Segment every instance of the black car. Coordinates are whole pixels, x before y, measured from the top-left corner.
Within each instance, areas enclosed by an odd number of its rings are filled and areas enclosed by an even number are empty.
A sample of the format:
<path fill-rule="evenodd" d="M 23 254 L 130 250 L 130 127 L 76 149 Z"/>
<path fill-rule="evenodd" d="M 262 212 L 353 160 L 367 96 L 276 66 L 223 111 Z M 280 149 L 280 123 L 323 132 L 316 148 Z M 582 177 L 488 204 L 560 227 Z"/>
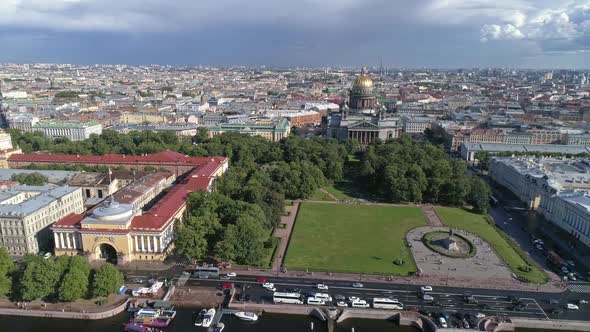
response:
<path fill-rule="evenodd" d="M 342 301 L 346 300 L 346 297 L 343 295 L 337 294 L 339 295 L 335 295 L 334 298 L 335 301 Z"/>

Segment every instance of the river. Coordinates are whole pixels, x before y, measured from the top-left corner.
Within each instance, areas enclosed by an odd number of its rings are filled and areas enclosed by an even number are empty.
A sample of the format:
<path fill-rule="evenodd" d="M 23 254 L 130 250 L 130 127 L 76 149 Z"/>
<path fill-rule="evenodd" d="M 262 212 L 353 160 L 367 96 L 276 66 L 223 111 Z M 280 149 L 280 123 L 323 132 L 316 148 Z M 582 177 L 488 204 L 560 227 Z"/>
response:
<path fill-rule="evenodd" d="M 91 321 L 55 319 L 0 316 L 0 332 L 51 332 L 55 331 L 64 332 L 121 332 L 123 323 L 127 322 L 130 316 L 126 312 L 117 316 L 103 320 Z M 313 321 L 314 332 L 327 332 L 327 325 L 314 318 L 295 315 L 281 315 L 264 313 L 257 322 L 251 323 L 243 322 L 232 316 L 224 316 L 222 321 L 226 326 L 223 332 L 309 332 Z M 390 322 L 378 320 L 368 320 L 350 319 L 336 326 L 335 332 L 351 332 L 353 328 L 355 332 L 389 331 L 394 332 L 417 332 L 417 329 L 406 327 L 399 327 Z M 193 310 L 187 309 L 179 309 L 176 318 L 170 326 L 164 330 L 168 332 L 205 332 L 206 328 L 195 327 L 193 321 Z"/>

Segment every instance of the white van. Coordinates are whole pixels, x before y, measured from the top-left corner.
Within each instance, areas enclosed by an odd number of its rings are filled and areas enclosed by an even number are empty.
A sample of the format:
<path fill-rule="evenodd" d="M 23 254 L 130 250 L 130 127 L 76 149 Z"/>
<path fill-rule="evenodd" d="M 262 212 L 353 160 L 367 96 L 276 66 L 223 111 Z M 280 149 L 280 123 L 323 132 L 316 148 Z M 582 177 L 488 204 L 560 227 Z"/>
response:
<path fill-rule="evenodd" d="M 325 305 L 326 302 L 322 299 L 314 297 L 309 297 L 307 300 L 307 304 L 310 305 Z"/>
<path fill-rule="evenodd" d="M 332 301 L 332 297 L 328 294 L 326 293 L 316 293 L 312 296 L 316 298 L 321 299 L 327 302 L 331 302 Z"/>
<path fill-rule="evenodd" d="M 351 304 L 352 307 L 361 308 L 368 308 L 370 305 L 364 300 L 355 300 L 357 301 L 353 301 Z"/>

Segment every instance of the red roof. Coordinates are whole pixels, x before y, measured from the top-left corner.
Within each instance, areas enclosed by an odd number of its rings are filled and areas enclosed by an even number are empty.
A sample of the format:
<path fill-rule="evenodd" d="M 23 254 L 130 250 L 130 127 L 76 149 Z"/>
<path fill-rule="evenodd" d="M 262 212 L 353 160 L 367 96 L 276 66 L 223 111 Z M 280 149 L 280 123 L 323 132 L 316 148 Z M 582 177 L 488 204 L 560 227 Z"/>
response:
<path fill-rule="evenodd" d="M 129 230 L 100 230 L 118 233 L 125 233 L 131 230 L 142 231 L 155 231 L 159 232 L 166 227 L 169 223 L 174 221 L 174 217 L 186 204 L 187 197 L 191 192 L 209 190 L 211 184 L 217 171 L 228 159 L 224 157 L 214 157 L 212 158 L 197 158 L 202 162 L 201 167 L 197 167 L 190 172 L 181 182 L 177 184 L 149 210 L 141 216 L 134 217 Z M 78 224 L 85 216 L 84 214 L 70 214 L 57 222 L 52 226 L 58 229 L 61 228 L 77 228 Z M 97 230 L 90 229 L 86 230 L 80 230 L 92 232 Z"/>
<path fill-rule="evenodd" d="M 215 160 L 219 162 L 226 159 L 225 157 L 191 157 L 172 151 L 167 150 L 162 152 L 137 156 L 132 156 L 112 154 L 108 154 L 100 156 L 90 155 L 78 155 L 56 154 L 37 153 L 31 154 L 14 154 L 10 156 L 8 160 L 14 162 L 23 162 L 66 163 L 95 164 L 162 164 L 204 166 L 211 160 Z"/>

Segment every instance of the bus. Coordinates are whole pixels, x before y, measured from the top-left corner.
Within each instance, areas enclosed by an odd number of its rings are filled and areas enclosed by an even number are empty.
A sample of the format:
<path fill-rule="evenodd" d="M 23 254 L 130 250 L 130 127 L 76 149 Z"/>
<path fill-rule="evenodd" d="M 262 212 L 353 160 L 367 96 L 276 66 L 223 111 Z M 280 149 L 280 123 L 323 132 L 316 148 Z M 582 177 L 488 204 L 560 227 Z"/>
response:
<path fill-rule="evenodd" d="M 274 292 L 273 295 L 273 302 L 275 303 L 296 304 L 303 304 L 303 296 L 299 293 Z"/>
<path fill-rule="evenodd" d="M 207 266 L 203 265 L 205 266 L 198 266 L 194 269 L 193 274 L 200 278 L 204 279 L 211 278 L 219 278 L 219 274 L 220 272 L 218 267 L 212 266 Z"/>
<path fill-rule="evenodd" d="M 388 309 L 399 310 L 403 310 L 404 308 L 403 304 L 398 300 L 397 299 L 385 298 L 373 298 L 373 308 L 378 309 Z"/>

